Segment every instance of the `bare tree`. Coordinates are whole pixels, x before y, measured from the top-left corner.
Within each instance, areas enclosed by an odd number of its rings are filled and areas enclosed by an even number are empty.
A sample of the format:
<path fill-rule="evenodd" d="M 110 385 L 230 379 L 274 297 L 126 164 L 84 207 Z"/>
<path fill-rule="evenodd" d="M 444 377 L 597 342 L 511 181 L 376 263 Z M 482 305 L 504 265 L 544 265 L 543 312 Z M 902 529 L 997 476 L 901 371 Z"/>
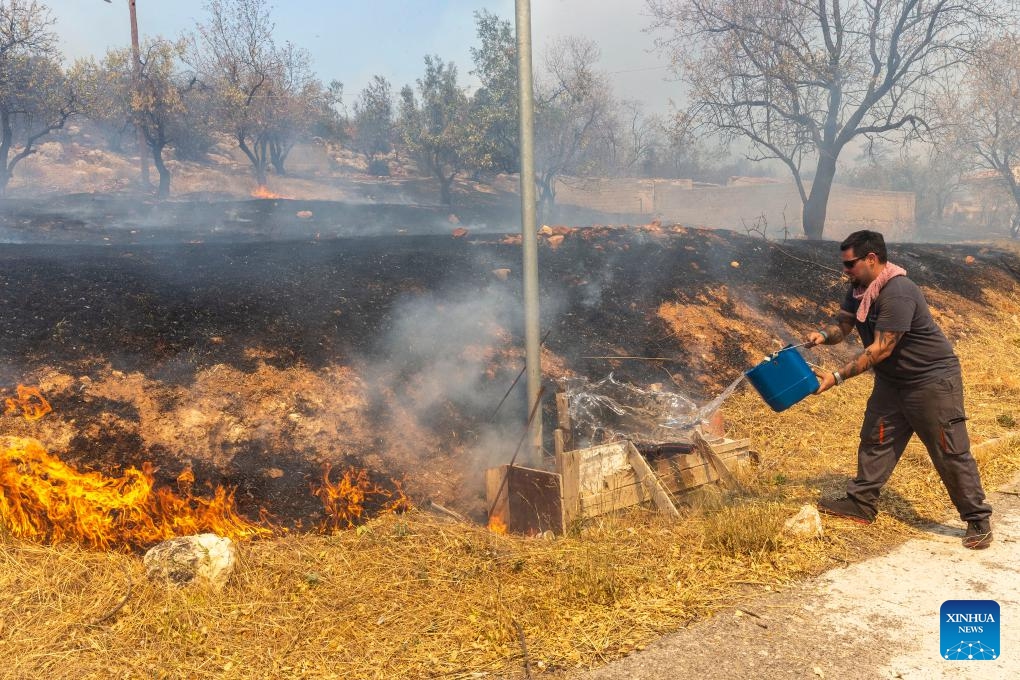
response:
<path fill-rule="evenodd" d="M 601 53 L 594 42 L 571 37 L 562 39 L 552 46 L 546 60 L 547 76 L 540 80 L 536 88 L 536 138 L 535 161 L 540 207 L 546 212 L 555 205 L 555 182 L 562 174 L 594 174 L 602 156 L 601 142 L 606 142 L 614 105 L 611 88 L 605 75 L 595 68 Z"/>
<path fill-rule="evenodd" d="M 1017 51 L 1018 33 L 1007 33 L 990 42 L 979 51 L 963 81 L 963 87 L 947 93 L 942 101 L 944 109 L 949 111 L 954 121 L 952 129 L 956 141 L 970 151 L 974 167 L 993 171 L 1010 194 L 1016 206 L 1010 227 L 1011 236 L 1020 237 L 1020 189 L 1016 173 L 1020 165 L 1020 55 Z"/>
<path fill-rule="evenodd" d="M 307 51 L 288 42 L 281 48 L 277 50 L 276 71 L 272 73 L 272 97 L 268 133 L 270 160 L 276 173 L 282 176 L 286 174 L 285 164 L 287 157 L 297 142 L 304 138 L 310 138 L 314 129 L 339 130 L 337 109 L 342 103 L 343 85 L 338 82 L 331 83 L 330 87 L 325 87 L 312 71 L 310 55 Z"/>
<path fill-rule="evenodd" d="M 753 160 L 777 159 L 790 169 L 804 205 L 803 232 L 810 238 L 822 238 L 827 204 L 840 153 L 853 139 L 921 132 L 934 123 L 921 116 L 917 107 L 933 77 L 958 66 L 982 40 L 984 26 L 999 4 L 994 0 L 744 0 L 647 0 L 657 26 L 671 32 L 659 44 L 672 55 L 679 77 L 691 86 L 692 112 L 699 123 L 729 139 L 743 138 L 751 142 Z M 809 186 L 806 176 L 811 165 L 814 169 Z"/>
<path fill-rule="evenodd" d="M 274 24 L 266 0 L 207 0 L 208 21 L 197 25 L 197 32 L 190 37 L 189 59 L 194 65 L 200 81 L 215 97 L 220 127 L 234 138 L 239 148 L 249 160 L 257 183 L 265 186 L 270 165 L 281 175 L 286 174 L 285 163 L 288 155 L 299 139 L 310 137 L 313 129 L 334 114 L 342 88 L 324 87 L 311 71 L 309 52 L 288 42 L 279 48 L 273 41 Z"/>
<path fill-rule="evenodd" d="M 645 115 L 639 101 L 620 101 L 606 124 L 605 165 L 608 171 L 619 176 L 646 176 L 652 171 L 666 144 L 665 128 L 661 117 Z"/>

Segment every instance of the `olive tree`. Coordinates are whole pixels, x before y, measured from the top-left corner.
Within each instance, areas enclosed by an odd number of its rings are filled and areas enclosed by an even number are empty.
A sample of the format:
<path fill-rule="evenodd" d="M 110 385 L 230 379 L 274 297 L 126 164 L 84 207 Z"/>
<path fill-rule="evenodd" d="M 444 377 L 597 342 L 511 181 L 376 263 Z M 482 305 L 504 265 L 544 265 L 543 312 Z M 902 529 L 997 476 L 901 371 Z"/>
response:
<path fill-rule="evenodd" d="M 368 169 L 370 173 L 379 175 L 388 174 L 388 168 L 384 169 L 384 164 L 376 160 L 377 156 L 389 153 L 392 149 L 394 136 L 393 98 L 391 85 L 387 79 L 377 74 L 362 91 L 353 106 L 353 133 L 352 142 L 355 149 L 364 154 L 368 159 Z"/>
<path fill-rule="evenodd" d="M 81 93 L 76 82 L 65 73 L 55 46 L 56 37 L 51 28 L 54 22 L 44 4 L 19 0 L 0 1 L 0 194 L 5 191 L 19 162 L 35 152 L 35 146 L 43 137 L 64 126 L 67 120 L 81 109 Z"/>
<path fill-rule="evenodd" d="M 456 66 L 451 62 L 445 63 L 437 56 L 425 56 L 425 74 L 417 81 L 417 90 L 408 85 L 401 89 L 398 127 L 403 143 L 420 168 L 438 180 L 442 205 L 452 205 L 452 184 L 457 175 L 472 165 L 477 146 L 474 142 L 477 128 L 471 119 L 468 97 L 458 83 Z"/>
<path fill-rule="evenodd" d="M 479 169 L 511 173 L 518 172 L 520 151 L 519 136 L 519 104 L 516 35 L 510 22 L 482 9 L 475 13 L 477 35 L 480 45 L 470 48 L 474 68 L 471 73 L 479 79 L 481 86 L 472 94 L 472 115 L 479 129 L 478 142 Z"/>
<path fill-rule="evenodd" d="M 188 96 L 195 86 L 195 77 L 181 69 L 185 45 L 183 41 L 173 42 L 160 37 L 146 42 L 141 48 L 137 66 L 133 64 L 133 50 L 128 48 L 109 51 L 99 65 L 90 65 L 88 79 L 90 95 L 86 111 L 91 119 L 114 125 L 125 120 L 139 130 L 159 175 L 158 198 L 170 196 L 171 173 L 164 160 L 164 150 L 169 145 L 175 145 L 190 135 L 200 133 L 195 128 L 199 121 L 188 117 Z"/>

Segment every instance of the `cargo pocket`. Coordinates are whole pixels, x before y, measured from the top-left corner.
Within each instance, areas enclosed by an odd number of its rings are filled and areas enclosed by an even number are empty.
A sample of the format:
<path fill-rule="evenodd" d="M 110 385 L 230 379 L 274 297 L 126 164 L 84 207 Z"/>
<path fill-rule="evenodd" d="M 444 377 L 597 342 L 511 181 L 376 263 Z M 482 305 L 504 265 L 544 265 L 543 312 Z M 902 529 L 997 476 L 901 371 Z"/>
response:
<path fill-rule="evenodd" d="M 966 428 L 966 422 L 967 418 L 964 416 L 957 416 L 944 421 L 940 423 L 941 431 L 940 443 L 943 453 L 949 455 L 956 455 L 968 452 L 970 448 L 969 435 Z"/>
<path fill-rule="evenodd" d="M 963 400 L 962 379 L 955 377 L 940 380 L 940 392 L 938 399 L 937 411 L 939 419 L 939 437 L 941 450 L 948 455 L 956 455 L 966 453 L 970 450 L 970 443 L 966 425 L 967 418 L 964 411 Z"/>

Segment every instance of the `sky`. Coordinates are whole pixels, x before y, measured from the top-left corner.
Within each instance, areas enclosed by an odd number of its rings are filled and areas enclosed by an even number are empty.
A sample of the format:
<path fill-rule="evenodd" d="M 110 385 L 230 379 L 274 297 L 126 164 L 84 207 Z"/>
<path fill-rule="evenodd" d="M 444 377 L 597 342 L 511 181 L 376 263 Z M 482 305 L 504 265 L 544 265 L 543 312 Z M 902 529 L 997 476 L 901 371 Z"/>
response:
<path fill-rule="evenodd" d="M 291 0 L 272 2 L 276 41 L 289 41 L 310 52 L 314 68 L 323 82 L 339 80 L 345 84 L 345 101 L 349 105 L 374 74 L 384 75 L 397 90 L 422 75 L 424 55 L 435 54 L 456 64 L 463 83 L 472 86 L 470 48 L 477 44 L 473 12 L 484 9 L 513 22 L 515 10 L 512 0 Z M 547 46 L 557 37 L 583 36 L 595 41 L 602 50 L 601 68 L 609 74 L 618 98 L 642 101 L 647 112 L 668 113 L 671 100 L 679 97 L 679 84 L 669 81 L 668 60 L 653 49 L 654 36 L 644 31 L 651 23 L 644 0 L 531 0 L 535 66 L 538 70 Z M 44 0 L 57 22 L 54 29 L 60 38 L 62 52 L 69 61 L 82 56 L 102 57 L 107 49 L 127 46 L 131 40 L 127 0 L 113 0 L 112 5 L 100 0 Z M 137 0 L 138 23 L 142 41 L 147 36 L 177 37 L 206 18 L 205 0 Z"/>

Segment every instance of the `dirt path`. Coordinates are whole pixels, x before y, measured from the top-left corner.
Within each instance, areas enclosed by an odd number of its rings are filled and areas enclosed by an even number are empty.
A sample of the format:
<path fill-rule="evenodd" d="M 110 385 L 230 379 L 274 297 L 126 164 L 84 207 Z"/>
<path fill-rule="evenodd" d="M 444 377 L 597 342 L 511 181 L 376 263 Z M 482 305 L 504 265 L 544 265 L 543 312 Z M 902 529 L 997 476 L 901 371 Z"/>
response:
<path fill-rule="evenodd" d="M 1016 621 L 1020 606 L 1020 501 L 1016 482 L 1008 487 L 1013 493 L 992 493 L 994 544 L 989 550 L 972 552 L 961 548 L 962 523 L 955 520 L 931 527 L 925 536 L 910 541 L 888 554 L 843 568 L 837 568 L 785 592 L 772 594 L 741 604 L 742 611 L 727 609 L 710 619 L 662 639 L 647 649 L 580 677 L 586 680 L 659 679 L 693 677 L 703 680 L 760 677 L 774 679 L 812 678 L 929 680 L 933 678 L 1003 680 L 1020 676 L 1020 625 Z M 1001 657 L 994 661 L 943 661 L 939 655 L 939 608 L 949 599 L 993 599 L 1001 607 Z"/>

